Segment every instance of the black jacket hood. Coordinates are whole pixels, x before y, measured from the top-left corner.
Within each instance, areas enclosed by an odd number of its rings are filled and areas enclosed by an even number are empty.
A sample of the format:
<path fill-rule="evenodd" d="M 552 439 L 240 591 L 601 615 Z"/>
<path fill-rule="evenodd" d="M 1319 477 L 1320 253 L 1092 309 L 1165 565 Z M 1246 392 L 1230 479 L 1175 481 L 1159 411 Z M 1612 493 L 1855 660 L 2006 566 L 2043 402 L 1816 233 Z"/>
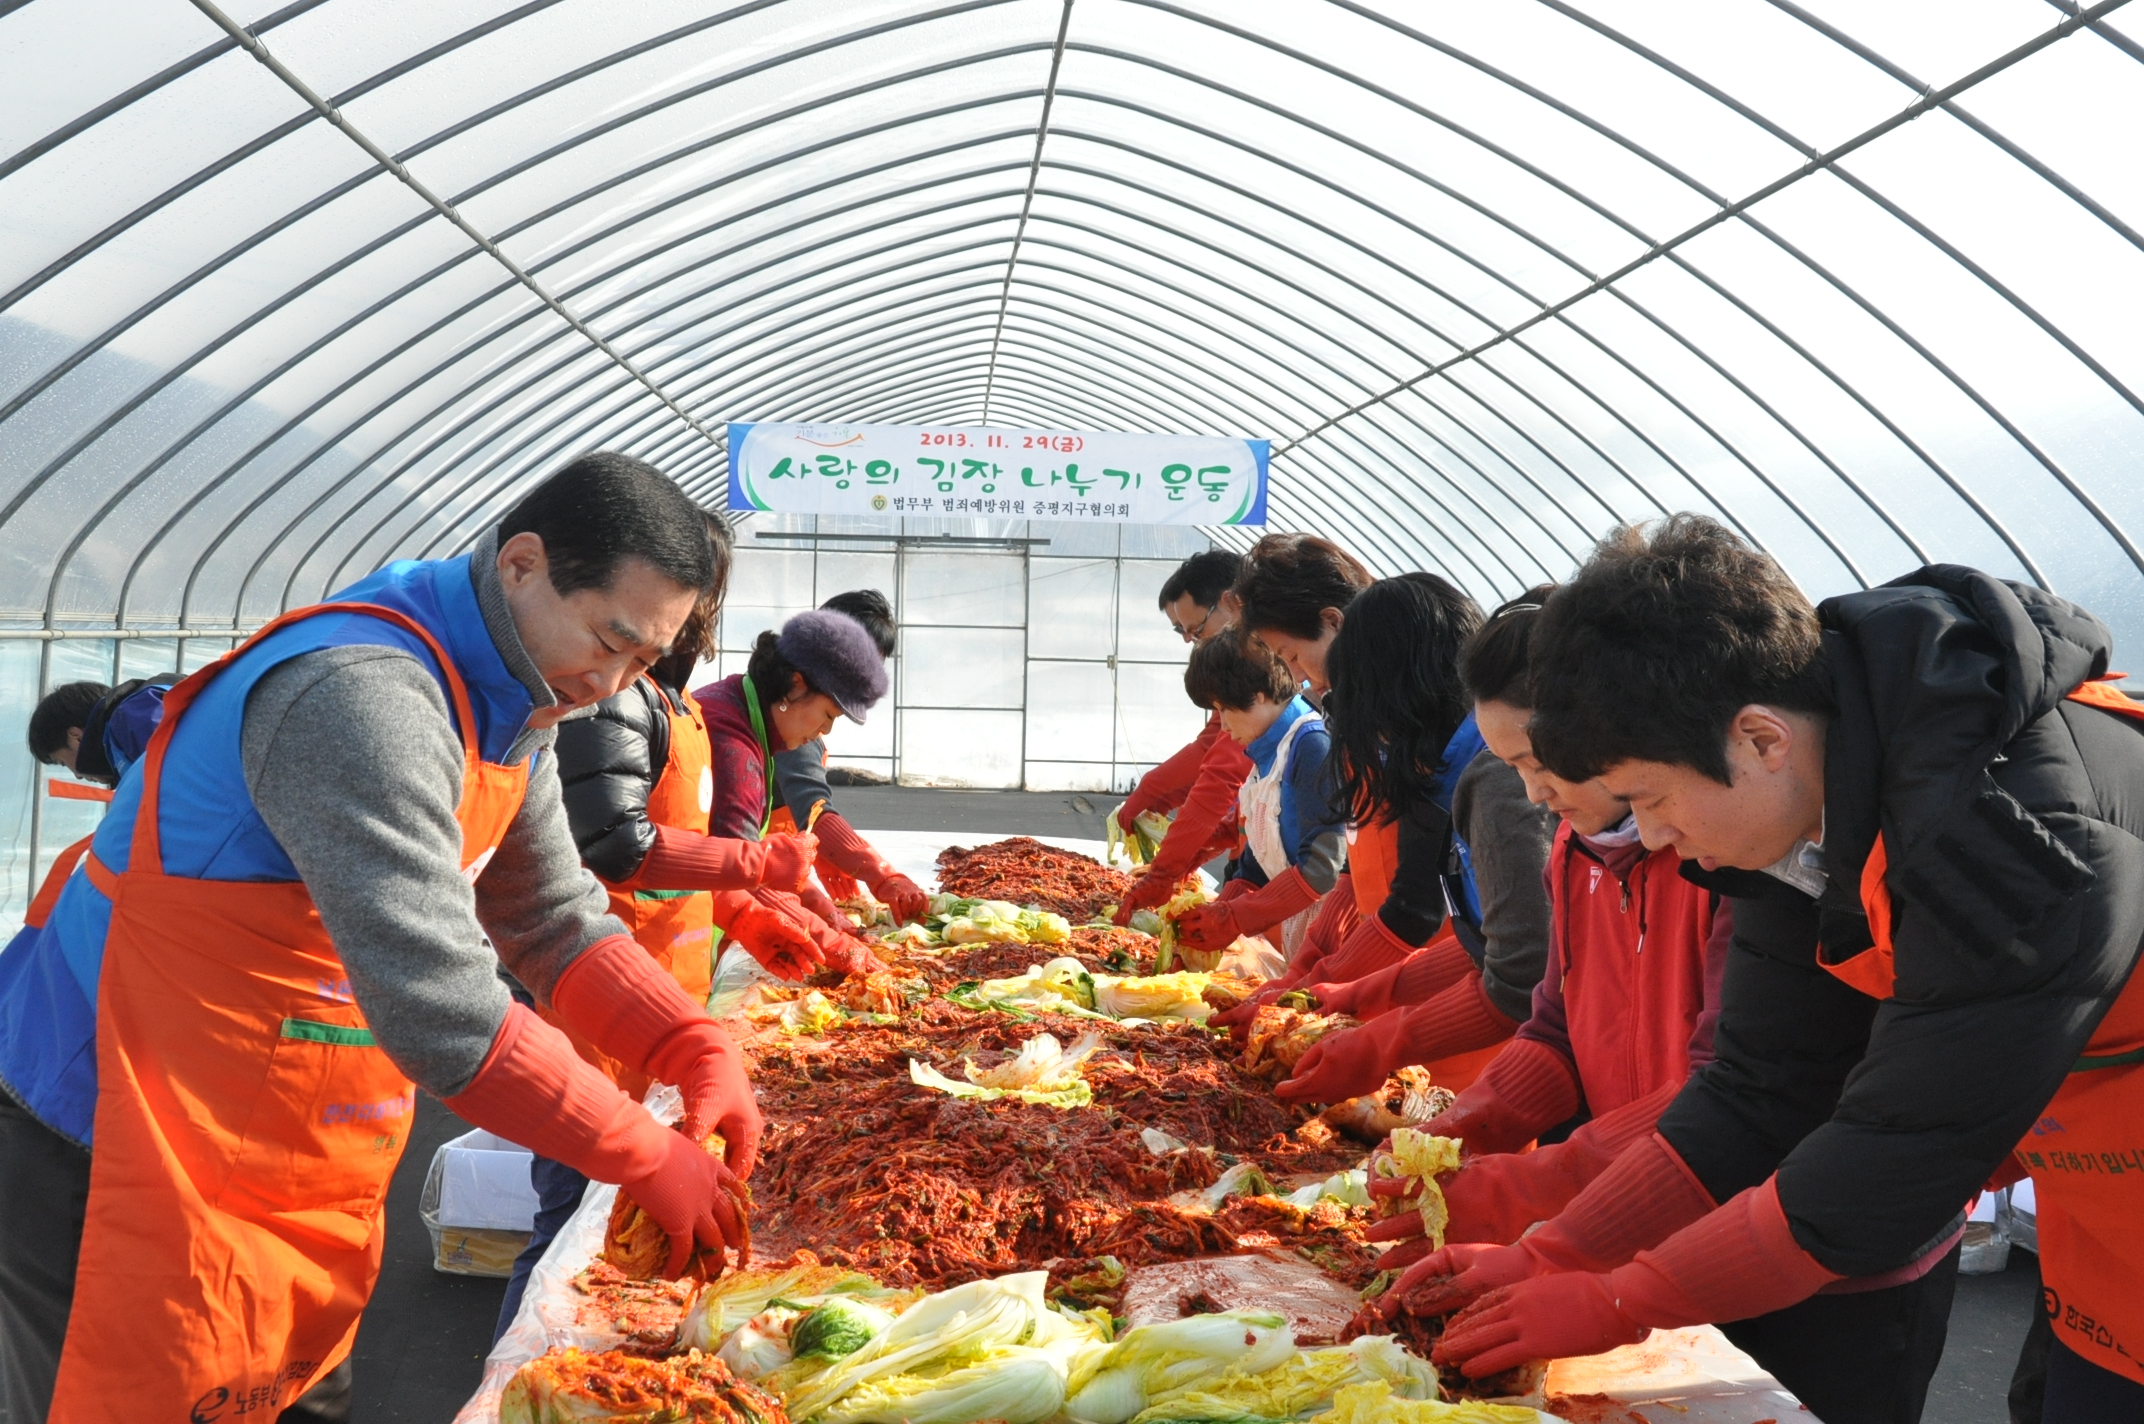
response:
<path fill-rule="evenodd" d="M 1879 829 L 1885 839 L 1890 890 L 1930 911 L 1975 959 L 2001 954 L 2090 883 L 2094 875 L 1990 775 L 2008 744 L 2081 684 L 2105 675 L 2112 652 L 2112 635 L 2094 615 L 2046 591 L 1955 565 L 1931 565 L 1872 590 L 1826 600 L 1818 609 L 1838 709 L 1827 736 L 1825 855 L 1831 883 L 1819 902 L 1826 962 L 1838 963 L 1871 943 L 1860 895 L 1862 875 Z"/>

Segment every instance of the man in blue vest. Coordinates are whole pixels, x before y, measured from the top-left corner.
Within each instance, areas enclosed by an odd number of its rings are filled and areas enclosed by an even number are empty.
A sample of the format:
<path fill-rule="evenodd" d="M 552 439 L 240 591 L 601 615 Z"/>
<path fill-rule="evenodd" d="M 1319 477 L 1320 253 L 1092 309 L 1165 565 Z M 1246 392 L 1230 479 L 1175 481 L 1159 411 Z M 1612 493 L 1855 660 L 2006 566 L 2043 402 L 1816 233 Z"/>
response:
<path fill-rule="evenodd" d="M 267 629 L 214 673 L 174 688 L 156 740 L 124 777 L 83 869 L 62 893 L 46 932 L 0 960 L 0 1407 L 11 1421 L 163 1416 L 217 1396 L 265 1401 L 293 1420 L 348 1417 L 347 1343 L 378 1262 L 377 1208 L 325 1202 L 249 1218 L 224 1206 L 244 1186 L 304 1194 L 311 1159 L 347 1172 L 362 1152 L 398 1156 L 417 1083 L 473 1122 L 628 1190 L 672 1233 L 674 1266 L 696 1245 L 719 1248 L 741 1230 L 732 1177 L 749 1173 L 761 1125 L 737 1048 L 625 935 L 574 849 L 549 748 L 561 717 L 612 694 L 663 654 L 713 572 L 700 513 L 673 483 L 640 461 L 609 453 L 581 457 L 543 483 L 460 558 L 392 565 L 336 595 L 334 605 Z M 326 954 L 343 972 L 306 984 L 265 1041 L 224 1052 L 116 1015 L 167 942 L 173 957 L 217 951 L 212 912 L 267 890 L 280 910 L 257 927 L 244 983 L 277 989 L 277 955 Z M 217 1122 L 244 1121 L 230 1085 L 264 1071 L 245 1054 L 305 1054 L 320 1046 L 385 1056 L 366 1070 L 402 1084 L 351 1112 L 293 1118 L 293 1143 L 262 1143 L 250 1127 L 214 1200 L 189 1198 L 184 1174 L 138 1158 L 145 1123 L 181 1164 L 231 1148 Z M 604 1051 L 682 1089 L 693 1120 L 723 1135 L 727 1165 L 655 1122 L 573 1052 L 565 1036 L 510 1000 L 499 964 Z M 158 1311 L 117 1310 L 127 1226 L 99 1196 L 125 1165 L 132 1199 L 199 1226 L 172 1286 L 144 1279 Z M 229 1283 L 267 1255 L 287 1260 L 306 1301 L 291 1319 L 235 1325 Z M 158 891 L 201 909 L 162 928 L 127 907 L 145 873 Z M 99 1398 L 98 1377 L 168 1382 L 171 1398 Z M 248 1368 L 195 1394 L 189 1359 L 205 1352 Z M 162 1081 L 209 1110 L 188 1116 L 139 1086 Z M 178 1021 L 222 1006 L 187 1000 L 182 983 L 169 1008 Z M 358 1224 L 354 1246 L 320 1224 L 345 1215 Z M 127 1082 L 99 1081 L 101 1063 L 126 1062 Z M 283 1150 L 298 1169 L 259 1166 Z"/>

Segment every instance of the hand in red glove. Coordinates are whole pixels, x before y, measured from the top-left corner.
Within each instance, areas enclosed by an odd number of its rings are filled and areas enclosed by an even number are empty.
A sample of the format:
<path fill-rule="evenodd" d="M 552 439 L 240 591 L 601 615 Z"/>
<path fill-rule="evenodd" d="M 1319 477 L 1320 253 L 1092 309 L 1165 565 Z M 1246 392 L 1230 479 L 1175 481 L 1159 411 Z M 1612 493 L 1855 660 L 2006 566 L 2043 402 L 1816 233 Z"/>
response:
<path fill-rule="evenodd" d="M 684 1098 L 686 1125 L 695 1143 L 711 1129 L 724 1137 L 727 1167 L 741 1178 L 750 1175 L 763 1125 L 739 1051 L 726 1033 L 631 938 L 615 934 L 596 943 L 569 964 L 552 989 L 552 1004 L 559 1018 L 599 1050 L 636 1071 L 679 1088 Z"/>
<path fill-rule="evenodd" d="M 802 922 L 806 919 L 817 920 L 799 907 L 794 916 L 761 901 L 759 896 L 776 892 L 737 891 L 716 894 L 714 917 L 727 939 L 740 945 L 769 972 L 791 982 L 802 980 L 822 966 L 825 956 Z"/>
<path fill-rule="evenodd" d="M 1454 937 L 1444 937 L 1394 963 L 1357 979 L 1342 981 L 1321 980 L 1309 986 L 1322 1011 L 1346 1014 L 1367 1021 L 1399 1009 L 1421 1005 L 1476 971 L 1472 961 Z"/>
<path fill-rule="evenodd" d="M 1120 927 L 1128 927 L 1132 916 L 1137 910 L 1158 908 L 1174 896 L 1181 876 L 1163 876 L 1150 869 L 1128 888 L 1114 916 L 1114 923 Z"/>
<path fill-rule="evenodd" d="M 817 838 L 808 834 L 773 834 L 758 843 L 764 851 L 762 868 L 756 883 L 770 889 L 791 893 L 800 893 L 810 885 L 818 848 Z"/>
<path fill-rule="evenodd" d="M 1439 1365 L 1455 1365 L 1470 1378 L 1483 1378 L 1531 1361 L 1594 1354 L 1645 1339 L 1650 1329 L 1631 1320 L 1619 1308 L 1606 1276 L 1563 1272 L 1496 1288 L 1450 1320 L 1432 1352 L 1432 1360 Z"/>
<path fill-rule="evenodd" d="M 1390 1016 L 1320 1040 L 1297 1062 L 1290 1077 L 1275 1087 L 1275 1095 L 1284 1100 L 1333 1104 L 1377 1090 L 1403 1061 L 1404 1037 L 1392 1031 L 1400 1024 L 1398 1016 Z"/>
<path fill-rule="evenodd" d="M 1297 867 L 1291 866 L 1264 886 L 1232 897 L 1224 893 L 1221 899 L 1193 909 L 1177 921 L 1179 939 L 1193 947 L 1218 952 L 1227 948 L 1238 936 L 1258 934 L 1317 903 L 1318 896 Z"/>
<path fill-rule="evenodd" d="M 804 909 L 824 924 L 845 934 L 854 934 L 855 924 L 821 889 L 813 885 L 806 887 L 792 898 L 801 903 Z"/>
<path fill-rule="evenodd" d="M 869 887 L 874 897 L 887 904 L 898 921 L 921 919 L 929 910 L 928 897 L 912 880 L 894 870 L 840 813 L 828 808 L 813 825 L 822 844 L 822 861 L 831 862 Z"/>
<path fill-rule="evenodd" d="M 742 1251 L 746 1240 L 742 1192 L 730 1170 L 699 1147 L 697 1140 L 683 1132 L 664 1132 L 665 1158 L 654 1170 L 620 1184 L 622 1190 L 663 1227 L 671 1242 L 664 1276 L 675 1280 L 683 1275 L 696 1245 L 714 1248 L 735 1247 Z"/>
<path fill-rule="evenodd" d="M 602 1181 L 623 1184 L 671 1235 L 670 1273 L 681 1272 L 695 1242 L 714 1249 L 745 1244 L 742 1199 L 729 1171 L 683 1135 L 663 1127 L 575 1053 L 567 1037 L 520 1004 L 511 1005 L 485 1061 L 467 1087 L 444 1101 L 462 1119 Z M 729 1146 L 757 1148 L 756 1109 L 751 1126 L 738 1125 Z"/>
<path fill-rule="evenodd" d="M 1385 1298 L 1420 1314 L 1446 1313 L 1469 1303 L 1490 1290 L 1554 1272 L 1536 1257 L 1515 1247 L 1480 1243 L 1456 1243 L 1431 1252 L 1427 1238 L 1417 1233 L 1379 1258 L 1385 1268 L 1406 1267 Z M 1375 1223 L 1367 1234 L 1369 1239 L 1392 1239 L 1397 1233 L 1389 1229 L 1405 1219 L 1397 1217 Z M 1419 1220 L 1419 1212 L 1406 1213 Z"/>
<path fill-rule="evenodd" d="M 1508 1038 L 1517 1025 L 1487 1001 L 1476 972 L 1418 1006 L 1376 1017 L 1359 1028 L 1321 1040 L 1297 1063 L 1294 1074 L 1275 1088 L 1277 1098 L 1332 1103 L 1375 1090 L 1397 1068 L 1411 1064 L 1427 1064 L 1449 1055 L 1492 1045 L 1501 1037 Z"/>
<path fill-rule="evenodd" d="M 871 888 L 874 896 L 887 905 L 897 923 L 919 921 L 929 914 L 930 898 L 911 878 L 897 872 L 890 872 L 886 877 L 873 883 Z"/>

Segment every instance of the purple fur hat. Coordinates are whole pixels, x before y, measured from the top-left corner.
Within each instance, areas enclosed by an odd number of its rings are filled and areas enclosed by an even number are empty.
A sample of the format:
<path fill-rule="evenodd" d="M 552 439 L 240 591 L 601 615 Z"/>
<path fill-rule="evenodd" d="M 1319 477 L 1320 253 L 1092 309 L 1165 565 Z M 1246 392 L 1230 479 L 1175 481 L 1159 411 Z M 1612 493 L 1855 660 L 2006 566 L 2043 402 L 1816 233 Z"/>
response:
<path fill-rule="evenodd" d="M 886 666 L 868 632 L 854 618 L 835 612 L 816 610 L 793 615 L 781 628 L 777 645 L 779 655 L 800 673 L 813 688 L 830 696 L 852 720 L 862 725 L 868 710 L 887 693 L 889 682 Z"/>

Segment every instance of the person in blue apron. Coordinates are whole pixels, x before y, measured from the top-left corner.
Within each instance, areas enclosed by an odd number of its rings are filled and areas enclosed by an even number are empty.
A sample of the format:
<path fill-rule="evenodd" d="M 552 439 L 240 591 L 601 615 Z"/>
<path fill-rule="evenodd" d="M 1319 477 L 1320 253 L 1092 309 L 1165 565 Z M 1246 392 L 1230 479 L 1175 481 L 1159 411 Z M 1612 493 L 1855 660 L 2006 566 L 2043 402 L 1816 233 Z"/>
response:
<path fill-rule="evenodd" d="M 1253 767 L 1238 793 L 1243 845 L 1217 900 L 1187 912 L 1178 922 L 1178 942 L 1217 955 L 1242 935 L 1264 935 L 1289 959 L 1299 950 L 1320 898 L 1333 890 L 1344 851 L 1343 820 L 1335 808 L 1326 776 L 1330 739 L 1321 716 L 1296 690 L 1293 676 L 1279 660 L 1239 629 L 1231 629 L 1195 649 L 1183 679 L 1192 702 L 1215 713 L 1226 734 L 1244 749 Z"/>

